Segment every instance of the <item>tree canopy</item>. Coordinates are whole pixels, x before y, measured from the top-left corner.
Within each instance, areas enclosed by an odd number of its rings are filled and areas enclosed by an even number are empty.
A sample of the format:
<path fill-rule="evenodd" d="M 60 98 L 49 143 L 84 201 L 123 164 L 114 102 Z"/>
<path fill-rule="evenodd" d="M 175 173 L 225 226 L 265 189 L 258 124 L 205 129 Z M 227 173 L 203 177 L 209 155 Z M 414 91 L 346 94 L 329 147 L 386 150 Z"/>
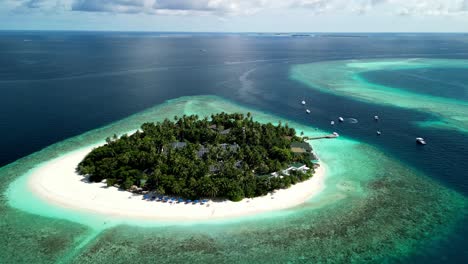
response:
<path fill-rule="evenodd" d="M 106 139 L 106 144 L 91 151 L 77 167 L 77 172 L 81 175 L 88 175 L 91 182 L 99 182 L 106 180 L 108 186 L 116 185 L 124 189 L 136 186 L 146 191 L 192 199 L 204 197 L 225 198 L 235 201 L 248 197 L 260 196 L 277 189 L 286 188 L 295 183 L 306 180 L 312 176 L 313 170 L 302 172 L 296 171 L 275 177 L 271 173 L 280 172 L 294 163 L 300 163 L 312 168 L 310 156 L 305 153 L 292 153 L 291 142 L 296 141 L 303 142 L 302 138 L 297 136 L 294 129 L 282 124 L 274 125 L 270 123 L 264 124 L 254 121 L 251 115 L 219 113 L 201 119 L 196 115 L 176 117 L 172 120 L 166 119 L 161 122 L 143 124 L 140 130 L 131 135 L 124 135 L 119 138 L 115 135 Z"/>

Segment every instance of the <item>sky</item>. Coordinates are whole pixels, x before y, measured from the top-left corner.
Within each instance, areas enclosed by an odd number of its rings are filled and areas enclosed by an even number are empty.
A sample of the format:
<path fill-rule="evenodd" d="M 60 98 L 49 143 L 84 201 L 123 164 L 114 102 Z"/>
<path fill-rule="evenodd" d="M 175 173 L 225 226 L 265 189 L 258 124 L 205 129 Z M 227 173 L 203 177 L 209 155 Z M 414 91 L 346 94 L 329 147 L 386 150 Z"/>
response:
<path fill-rule="evenodd" d="M 171 31 L 194 32 L 468 32 L 468 0 L 0 0 L 0 30 L 81 30 L 104 31 Z"/>

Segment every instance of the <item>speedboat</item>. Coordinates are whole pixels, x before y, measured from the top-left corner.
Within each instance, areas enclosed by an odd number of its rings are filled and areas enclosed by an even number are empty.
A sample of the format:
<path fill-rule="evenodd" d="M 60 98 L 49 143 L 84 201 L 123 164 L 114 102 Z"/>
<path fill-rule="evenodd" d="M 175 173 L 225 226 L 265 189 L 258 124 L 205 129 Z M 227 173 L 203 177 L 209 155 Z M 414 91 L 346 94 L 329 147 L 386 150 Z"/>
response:
<path fill-rule="evenodd" d="M 340 122 L 344 122 L 344 118 L 342 117 L 340 117 L 338 118 Z"/>
<path fill-rule="evenodd" d="M 379 118 L 376 114 L 376 116 L 374 116 L 374 120 L 377 120 L 375 121 L 379 120 Z"/>
<path fill-rule="evenodd" d="M 306 103 L 303 99 L 301 103 L 303 105 L 305 105 Z"/>
<path fill-rule="evenodd" d="M 306 109 L 307 114 L 310 114 L 311 111 L 308 109 Z"/>
<path fill-rule="evenodd" d="M 334 125 L 336 123 L 333 121 L 331 121 L 331 125 Z"/>
<path fill-rule="evenodd" d="M 427 144 L 423 138 L 419 137 L 415 139 L 417 140 L 416 141 L 418 144 L 425 145 Z"/>

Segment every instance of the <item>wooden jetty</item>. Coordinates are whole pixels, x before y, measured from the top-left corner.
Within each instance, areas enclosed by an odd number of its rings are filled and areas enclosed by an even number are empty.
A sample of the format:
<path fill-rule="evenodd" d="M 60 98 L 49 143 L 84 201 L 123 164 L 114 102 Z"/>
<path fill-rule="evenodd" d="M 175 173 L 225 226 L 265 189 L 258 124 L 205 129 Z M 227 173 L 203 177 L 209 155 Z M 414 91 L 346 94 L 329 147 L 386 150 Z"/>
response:
<path fill-rule="evenodd" d="M 327 135 L 315 137 L 304 137 L 304 139 L 309 140 L 327 139 L 331 139 L 339 137 L 338 135 L 334 134 L 329 134 Z"/>

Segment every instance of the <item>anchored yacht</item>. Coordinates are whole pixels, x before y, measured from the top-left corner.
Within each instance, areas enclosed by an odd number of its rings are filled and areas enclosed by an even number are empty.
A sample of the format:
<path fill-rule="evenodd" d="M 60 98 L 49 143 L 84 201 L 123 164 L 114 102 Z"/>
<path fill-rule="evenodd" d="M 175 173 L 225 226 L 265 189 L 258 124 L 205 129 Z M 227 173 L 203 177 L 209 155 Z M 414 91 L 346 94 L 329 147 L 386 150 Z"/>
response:
<path fill-rule="evenodd" d="M 416 141 L 418 144 L 425 145 L 427 144 L 423 138 L 419 137 L 415 139 L 417 140 Z"/>

